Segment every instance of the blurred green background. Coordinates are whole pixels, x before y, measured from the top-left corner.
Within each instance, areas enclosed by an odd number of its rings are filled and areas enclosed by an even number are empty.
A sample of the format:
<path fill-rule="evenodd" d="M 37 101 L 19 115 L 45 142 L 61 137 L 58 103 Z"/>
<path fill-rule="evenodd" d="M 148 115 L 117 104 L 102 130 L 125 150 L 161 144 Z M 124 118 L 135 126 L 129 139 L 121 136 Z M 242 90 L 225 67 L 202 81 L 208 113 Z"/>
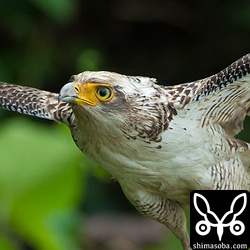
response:
<path fill-rule="evenodd" d="M 249 53 L 250 35 L 250 4 L 248 0 L 243 1 L 227 0 L 216 1 L 172 0 L 108 0 L 104 1 L 92 0 L 0 0 L 0 81 L 31 86 L 56 92 L 67 82 L 71 75 L 87 70 L 107 70 L 132 75 L 143 75 L 157 78 L 160 84 L 170 85 L 199 79 L 214 74 L 245 54 Z M 144 218 L 135 211 L 123 195 L 118 184 L 110 179 L 109 174 L 84 157 L 74 144 L 66 127 L 55 123 L 0 110 L 0 250 L 48 250 L 113 249 L 146 250 L 181 249 L 180 244 L 170 232 L 159 224 Z M 238 137 L 250 141 L 250 120 L 246 119 L 245 129 Z"/>

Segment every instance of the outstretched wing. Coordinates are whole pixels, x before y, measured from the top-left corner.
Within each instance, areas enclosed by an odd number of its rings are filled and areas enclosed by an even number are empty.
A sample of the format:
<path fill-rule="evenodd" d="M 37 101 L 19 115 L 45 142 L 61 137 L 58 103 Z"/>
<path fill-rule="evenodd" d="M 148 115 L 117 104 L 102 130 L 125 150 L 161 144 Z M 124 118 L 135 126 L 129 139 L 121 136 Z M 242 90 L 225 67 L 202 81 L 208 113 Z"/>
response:
<path fill-rule="evenodd" d="M 64 123 L 69 125 L 73 114 L 72 110 L 68 104 L 62 102 L 58 102 L 58 94 L 40 90 L 33 88 L 21 86 L 3 83 L 0 83 L 0 107 L 13 111 L 42 118 L 56 121 Z"/>
<path fill-rule="evenodd" d="M 179 85 L 172 87 L 166 87 L 166 91 L 177 108 L 181 108 L 192 109 L 196 119 L 201 120 L 201 126 L 205 126 L 214 123 L 218 123 L 226 130 L 229 135 L 233 136 L 239 133 L 243 128 L 243 122 L 247 114 L 250 115 L 250 54 L 247 54 L 217 74 L 207 78 L 193 82 Z"/>

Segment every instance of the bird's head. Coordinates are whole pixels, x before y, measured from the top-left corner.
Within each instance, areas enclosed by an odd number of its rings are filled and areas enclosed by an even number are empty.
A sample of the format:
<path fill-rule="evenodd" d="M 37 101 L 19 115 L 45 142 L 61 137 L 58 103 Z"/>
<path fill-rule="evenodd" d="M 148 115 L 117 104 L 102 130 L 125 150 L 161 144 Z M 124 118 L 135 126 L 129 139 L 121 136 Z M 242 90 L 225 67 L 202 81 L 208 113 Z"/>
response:
<path fill-rule="evenodd" d="M 59 95 L 59 100 L 70 103 L 75 114 L 83 118 L 87 117 L 88 121 L 93 120 L 101 126 L 118 127 L 127 130 L 130 135 L 144 137 L 156 137 L 165 126 L 163 122 L 167 123 L 169 118 L 168 103 L 161 87 L 157 85 L 155 79 L 146 77 L 128 76 L 104 71 L 96 72 L 87 71 L 72 77 L 70 82 L 63 86 Z"/>
<path fill-rule="evenodd" d="M 60 92 L 59 99 L 65 102 L 75 105 L 96 107 L 97 106 L 109 108 L 111 109 L 114 105 L 118 108 L 122 106 L 132 102 L 136 98 L 150 94 L 151 96 L 152 87 L 156 81 L 155 79 L 146 77 L 135 77 L 123 75 L 116 73 L 102 71 L 96 72 L 85 71 L 85 72 L 73 76 L 68 84 L 64 85 Z"/>

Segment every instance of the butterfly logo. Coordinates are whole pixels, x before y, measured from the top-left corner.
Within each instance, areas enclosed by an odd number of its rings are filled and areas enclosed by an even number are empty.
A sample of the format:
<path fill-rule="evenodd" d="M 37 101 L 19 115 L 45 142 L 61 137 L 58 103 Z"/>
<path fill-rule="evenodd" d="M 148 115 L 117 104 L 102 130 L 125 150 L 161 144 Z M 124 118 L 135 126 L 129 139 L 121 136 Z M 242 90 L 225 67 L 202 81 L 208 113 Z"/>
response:
<path fill-rule="evenodd" d="M 236 219 L 243 212 L 246 207 L 247 203 L 247 197 L 246 193 L 238 194 L 233 200 L 230 207 L 230 210 L 225 213 L 220 220 L 214 212 L 210 210 L 210 206 L 206 198 L 202 194 L 195 193 L 193 197 L 193 203 L 196 210 L 204 219 L 196 223 L 195 229 L 198 234 L 202 236 L 208 235 L 212 227 L 217 228 L 217 233 L 219 241 L 221 242 L 225 227 L 229 227 L 231 233 L 236 236 L 243 234 L 245 230 L 245 226 L 242 221 Z M 205 206 L 206 211 L 201 211 L 205 209 L 199 208 L 198 203 L 199 198 Z M 238 203 L 237 208 L 240 203 L 240 199 L 243 199 L 243 203 L 242 207 L 238 210 L 235 206 L 236 203 Z M 231 221 L 226 223 L 224 221 L 230 219 L 232 217 Z"/>

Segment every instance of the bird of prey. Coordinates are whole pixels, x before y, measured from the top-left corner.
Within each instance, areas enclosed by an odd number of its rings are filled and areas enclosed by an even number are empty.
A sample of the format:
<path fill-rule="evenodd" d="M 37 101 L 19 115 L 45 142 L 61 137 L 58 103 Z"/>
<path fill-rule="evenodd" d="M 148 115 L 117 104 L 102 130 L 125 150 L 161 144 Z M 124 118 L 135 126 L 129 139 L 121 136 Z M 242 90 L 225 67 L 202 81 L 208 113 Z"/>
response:
<path fill-rule="evenodd" d="M 0 107 L 18 112 L 64 123 L 70 128 L 75 143 L 83 153 L 105 168 L 120 184 L 127 198 L 139 212 L 167 226 L 180 240 L 185 250 L 190 249 L 189 237 L 186 228 L 186 220 L 183 208 L 189 203 L 189 195 L 192 190 L 228 190 L 239 189 L 250 190 L 250 143 L 234 138 L 242 130 L 245 117 L 250 115 L 250 54 L 244 56 L 220 72 L 204 79 L 199 80 L 174 86 L 161 86 L 156 83 L 156 79 L 138 76 L 129 76 L 104 71 L 94 72 L 86 71 L 72 77 L 69 83 L 63 86 L 59 94 L 49 92 L 27 87 L 2 83 L 0 85 Z"/>

